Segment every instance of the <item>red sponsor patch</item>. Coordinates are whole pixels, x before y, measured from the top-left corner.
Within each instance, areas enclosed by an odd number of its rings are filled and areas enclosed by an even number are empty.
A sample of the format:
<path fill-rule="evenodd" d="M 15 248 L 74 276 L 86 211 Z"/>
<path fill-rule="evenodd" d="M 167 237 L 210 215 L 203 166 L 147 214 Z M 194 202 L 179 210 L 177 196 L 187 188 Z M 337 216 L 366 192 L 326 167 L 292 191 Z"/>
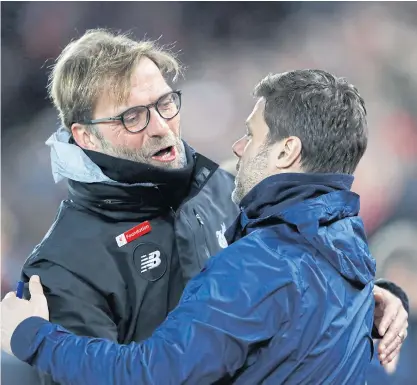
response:
<path fill-rule="evenodd" d="M 142 223 L 123 233 L 116 237 L 116 241 L 119 247 L 121 247 L 146 234 L 150 232 L 152 228 L 149 221 L 146 221 Z"/>

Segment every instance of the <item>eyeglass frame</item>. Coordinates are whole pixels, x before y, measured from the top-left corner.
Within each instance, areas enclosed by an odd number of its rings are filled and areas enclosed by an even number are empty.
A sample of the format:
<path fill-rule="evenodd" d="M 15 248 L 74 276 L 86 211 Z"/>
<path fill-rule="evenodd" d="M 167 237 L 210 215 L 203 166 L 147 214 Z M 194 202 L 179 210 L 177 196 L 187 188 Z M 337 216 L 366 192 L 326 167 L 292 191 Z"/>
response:
<path fill-rule="evenodd" d="M 156 102 L 149 104 L 145 106 L 140 105 L 131 107 L 116 116 L 107 118 L 101 118 L 97 119 L 74 122 L 72 123 L 87 124 L 87 125 L 91 124 L 108 123 L 116 121 L 120 121 L 122 124 L 124 129 L 131 133 L 137 133 L 143 131 L 149 125 L 151 113 L 150 108 L 154 107 L 155 109 L 162 118 L 166 120 L 170 120 L 177 116 L 181 109 L 182 103 L 182 90 L 174 90 L 169 92 L 168 92 L 158 98 Z M 138 130 L 133 131 L 127 128 L 124 121 L 124 115 L 128 112 L 133 109 L 137 108 L 139 107 L 147 109 L 147 118 L 146 123 L 144 127 Z M 172 117 L 168 118 L 163 117 L 161 113 L 158 109 L 157 104 L 165 97 L 170 94 L 177 94 L 179 99 L 179 103 L 178 110 Z"/>

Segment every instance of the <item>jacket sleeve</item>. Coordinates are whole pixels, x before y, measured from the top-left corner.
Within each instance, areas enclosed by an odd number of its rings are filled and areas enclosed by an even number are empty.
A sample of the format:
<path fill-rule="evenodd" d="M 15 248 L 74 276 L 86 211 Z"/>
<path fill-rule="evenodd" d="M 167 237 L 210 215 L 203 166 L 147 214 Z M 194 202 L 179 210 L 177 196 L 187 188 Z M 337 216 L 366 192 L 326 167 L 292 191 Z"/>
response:
<path fill-rule="evenodd" d="M 179 305 L 149 339 L 143 342 L 122 345 L 102 339 L 97 339 L 75 336 L 59 326 L 38 318 L 30 318 L 21 323 L 12 336 L 12 352 L 20 359 L 27 362 L 52 375 L 55 380 L 63 384 L 94 385 L 167 384 L 211 384 L 222 378 L 232 378 L 236 371 L 244 365 L 249 352 L 256 344 L 267 341 L 277 334 L 284 322 L 288 322 L 290 309 L 297 301 L 298 289 L 285 267 L 280 268 L 253 264 L 253 269 L 236 268 L 236 262 L 229 262 L 227 274 L 224 269 L 218 269 L 205 280 L 207 271 L 190 281 Z M 260 287 L 256 269 L 267 269 L 269 275 Z"/>
<path fill-rule="evenodd" d="M 32 264 L 26 264 L 23 269 L 23 280 L 28 281 L 29 277 L 36 274 L 40 276 L 49 307 L 50 321 L 61 325 L 70 331 L 78 335 L 104 338 L 113 341 L 117 341 L 117 327 L 112 319 L 111 312 L 105 298 L 97 291 L 79 277 L 62 267 L 44 259 L 43 261 Z M 57 385 L 50 376 L 40 372 L 40 380 L 43 385 Z M 25 297 L 30 296 L 26 290 Z"/>

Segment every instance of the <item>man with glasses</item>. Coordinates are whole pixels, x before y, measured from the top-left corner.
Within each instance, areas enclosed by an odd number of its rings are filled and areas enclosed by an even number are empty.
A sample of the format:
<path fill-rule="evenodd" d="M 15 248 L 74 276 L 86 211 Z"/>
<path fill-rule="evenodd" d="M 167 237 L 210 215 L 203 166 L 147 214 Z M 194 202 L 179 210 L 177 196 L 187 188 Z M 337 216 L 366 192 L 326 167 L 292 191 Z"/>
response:
<path fill-rule="evenodd" d="M 78 334 L 105 338 L 122 343 L 142 340 L 150 336 L 177 304 L 187 281 L 199 272 L 208 258 L 224 248 L 223 234 L 239 213 L 229 197 L 234 185 L 233 176 L 218 168 L 217 164 L 197 153 L 181 140 L 180 127 L 181 92 L 170 87 L 164 77 L 171 74 L 175 81 L 182 69 L 173 55 L 150 42 L 136 42 L 123 35 L 115 35 L 103 30 L 93 30 L 68 45 L 57 60 L 50 77 L 49 91 L 63 126 L 47 140 L 51 153 L 52 171 L 56 182 L 68 178 L 69 198 L 62 202 L 53 226 L 23 266 L 23 281 L 36 274 L 41 277 L 49 303 L 51 319 Z"/>
<path fill-rule="evenodd" d="M 27 282 L 32 275 L 40 276 L 49 305 L 50 320 L 79 335 L 105 338 L 122 344 L 147 339 L 177 304 L 187 282 L 201 270 L 208 258 L 227 246 L 223 231 L 230 226 L 239 213 L 238 207 L 230 199 L 234 186 L 233 176 L 219 169 L 214 162 L 195 152 L 180 138 L 181 92 L 170 87 L 164 76 L 172 73 L 174 81 L 182 69 L 174 56 L 149 42 L 136 42 L 123 35 L 115 35 L 102 30 L 93 30 L 68 45 L 59 57 L 51 75 L 49 90 L 63 125 L 46 143 L 51 147 L 52 171 L 56 182 L 68 178 L 69 197 L 61 205 L 54 223 L 42 242 L 36 247 L 23 268 L 23 279 Z M 393 311 L 397 314 L 400 305 L 390 302 L 388 294 L 383 301 L 389 318 Z"/>

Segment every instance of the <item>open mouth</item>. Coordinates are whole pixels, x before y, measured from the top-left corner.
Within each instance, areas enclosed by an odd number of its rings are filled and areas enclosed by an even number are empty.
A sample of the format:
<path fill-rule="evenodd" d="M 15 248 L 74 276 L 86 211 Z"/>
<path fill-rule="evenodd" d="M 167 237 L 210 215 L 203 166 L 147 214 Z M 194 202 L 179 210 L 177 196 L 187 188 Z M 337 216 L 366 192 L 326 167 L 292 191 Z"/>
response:
<path fill-rule="evenodd" d="M 170 146 L 157 151 L 152 157 L 152 159 L 163 162 L 170 162 L 176 159 L 176 151 L 174 146 Z"/>

